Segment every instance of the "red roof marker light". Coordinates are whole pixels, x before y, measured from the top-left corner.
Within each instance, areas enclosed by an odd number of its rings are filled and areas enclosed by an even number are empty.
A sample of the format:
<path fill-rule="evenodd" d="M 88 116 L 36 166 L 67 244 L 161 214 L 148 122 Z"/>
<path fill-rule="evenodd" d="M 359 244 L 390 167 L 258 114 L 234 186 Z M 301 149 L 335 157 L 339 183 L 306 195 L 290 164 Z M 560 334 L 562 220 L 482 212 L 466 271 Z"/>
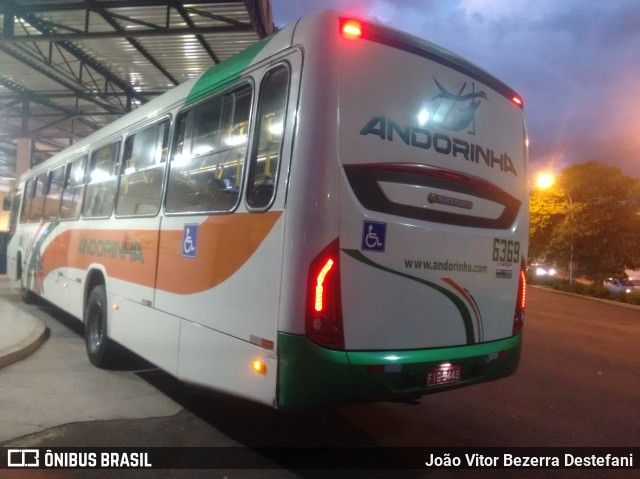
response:
<path fill-rule="evenodd" d="M 358 38 L 362 36 L 362 23 L 354 20 L 344 20 L 341 25 L 341 30 L 342 34 L 346 37 L 353 38 Z"/>

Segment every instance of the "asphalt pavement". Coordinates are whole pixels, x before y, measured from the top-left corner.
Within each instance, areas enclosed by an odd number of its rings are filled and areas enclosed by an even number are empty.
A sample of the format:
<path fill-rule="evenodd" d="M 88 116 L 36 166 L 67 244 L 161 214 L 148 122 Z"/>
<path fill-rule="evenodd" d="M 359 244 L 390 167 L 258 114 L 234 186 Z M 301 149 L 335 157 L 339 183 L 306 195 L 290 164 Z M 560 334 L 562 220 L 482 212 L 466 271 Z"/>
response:
<path fill-rule="evenodd" d="M 113 420 L 129 420 L 173 416 L 184 408 L 136 375 L 145 369 L 156 370 L 153 366 L 138 358 L 130 369 L 104 370 L 93 367 L 86 357 L 82 322 L 45 303 L 30 305 L 23 305 L 18 285 L 5 276 L 0 277 L 0 443 L 50 430 L 53 434 L 57 426 L 82 422 Z"/>

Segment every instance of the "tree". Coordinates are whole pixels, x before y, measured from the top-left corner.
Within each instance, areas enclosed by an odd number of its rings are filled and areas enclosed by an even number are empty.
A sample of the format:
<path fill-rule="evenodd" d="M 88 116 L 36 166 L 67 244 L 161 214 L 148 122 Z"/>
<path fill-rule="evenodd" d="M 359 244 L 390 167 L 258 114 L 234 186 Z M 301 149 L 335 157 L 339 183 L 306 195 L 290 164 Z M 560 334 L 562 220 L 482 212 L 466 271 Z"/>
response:
<path fill-rule="evenodd" d="M 547 193 L 541 192 L 532 194 L 531 224 L 533 252 L 542 251 L 550 258 L 567 264 L 573 255 L 574 271 L 598 282 L 609 276 L 621 274 L 627 269 L 640 269 L 640 180 L 625 176 L 618 168 L 592 161 L 567 168 L 562 172 L 555 188 Z"/>
<path fill-rule="evenodd" d="M 543 260 L 548 256 L 554 254 L 549 249 L 555 230 L 563 220 L 567 212 L 567 204 L 565 195 L 555 186 L 545 190 L 535 189 L 531 191 L 529 206 L 530 214 L 530 228 L 529 257 L 533 260 Z"/>

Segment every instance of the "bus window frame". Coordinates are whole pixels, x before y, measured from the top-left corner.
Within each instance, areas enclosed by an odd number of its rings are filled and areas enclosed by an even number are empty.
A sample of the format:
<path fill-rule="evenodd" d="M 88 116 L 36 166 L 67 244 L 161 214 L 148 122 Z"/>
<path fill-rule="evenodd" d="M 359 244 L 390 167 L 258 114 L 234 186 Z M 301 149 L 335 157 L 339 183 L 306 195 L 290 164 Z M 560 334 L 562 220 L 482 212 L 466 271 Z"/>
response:
<path fill-rule="evenodd" d="M 256 81 L 248 72 L 247 76 L 243 76 L 239 80 L 226 84 L 221 88 L 199 98 L 197 102 L 184 106 L 176 112 L 172 125 L 169 152 L 165 177 L 165 188 L 163 194 L 163 212 L 165 216 L 208 216 L 233 214 L 241 206 L 245 187 L 245 181 L 254 125 L 256 90 Z M 212 102 L 221 99 L 224 106 L 224 97 L 241 89 L 248 86 L 250 93 L 249 112 L 248 117 L 247 140 L 245 144 L 245 150 L 240 177 L 236 180 L 238 187 L 238 197 L 231 209 L 199 211 L 195 210 L 175 211 L 170 211 L 167 207 L 170 195 L 172 165 L 179 149 L 183 151 L 191 149 L 192 139 L 192 124 L 189 120 L 189 113 L 208 102 Z M 186 122 L 183 133 L 180 139 L 181 125 L 182 121 Z M 236 106 L 234 102 L 234 116 Z M 208 154 L 198 155 L 202 157 Z"/>
<path fill-rule="evenodd" d="M 81 217 L 88 220 L 101 219 L 107 219 L 114 215 L 116 197 L 117 197 L 118 178 L 123 150 L 123 139 L 121 135 L 116 137 L 112 137 L 91 150 L 88 155 L 88 161 L 85 167 L 85 179 L 83 196 L 83 200 L 81 208 Z M 111 207 L 108 215 L 90 215 L 86 214 L 85 209 L 87 202 L 88 191 L 90 186 L 108 182 L 109 181 L 114 181 L 113 192 L 113 197 L 111 203 Z M 108 179 L 101 181 L 91 181 L 90 176 L 94 169 L 98 160 L 93 161 L 95 156 L 101 150 L 107 147 L 111 147 L 116 145 L 117 149 L 115 157 L 115 169 L 113 173 Z M 100 209 L 102 210 L 102 204 Z"/>
<path fill-rule="evenodd" d="M 147 123 L 139 125 L 135 130 L 126 133 L 122 140 L 117 174 L 117 182 L 113 209 L 112 213 L 115 218 L 149 218 L 158 216 L 163 211 L 163 207 L 165 202 L 165 194 L 168 183 L 169 167 L 172 151 L 173 136 L 175 132 L 175 118 L 170 114 L 166 114 Z M 155 213 L 137 214 L 118 214 L 118 204 L 121 199 L 120 193 L 121 189 L 123 176 L 125 175 L 125 154 L 128 140 L 145 129 L 160 126 L 163 122 L 167 122 L 166 133 L 167 137 L 166 150 L 166 156 L 163 162 L 153 166 L 135 171 L 134 173 L 139 173 L 145 171 L 151 171 L 162 163 L 162 176 L 160 180 L 160 196 Z"/>
<path fill-rule="evenodd" d="M 46 171 L 37 174 L 33 178 L 34 183 L 33 186 L 33 190 L 27 222 L 32 223 L 37 223 L 43 220 L 46 197 L 46 191 L 50 172 Z M 34 201 L 38 198 L 41 199 L 40 210 L 39 212 L 33 212 Z M 38 185 L 40 181 L 42 183 L 42 187 L 38 193 Z"/>
<path fill-rule="evenodd" d="M 252 133 L 250 151 L 247 162 L 244 196 L 244 200 L 247 211 L 254 213 L 264 212 L 270 209 L 275 202 L 279 183 L 283 157 L 282 156 L 284 149 L 290 103 L 293 73 L 293 65 L 286 59 L 273 63 L 263 73 L 261 77 L 255 103 L 255 110 L 254 120 L 252 126 Z M 273 181 L 273 189 L 269 201 L 264 205 L 256 207 L 252 206 L 249 200 L 249 183 L 252 179 L 252 171 L 254 167 L 254 158 L 256 164 L 260 145 L 261 107 L 261 98 L 265 85 L 265 81 L 274 71 L 284 67 L 288 73 L 287 80 L 285 102 L 283 110 L 283 130 L 279 148 L 278 159 L 278 163 Z"/>
<path fill-rule="evenodd" d="M 49 170 L 47 174 L 47 181 L 44 198 L 43 213 L 42 219 L 45 221 L 50 221 L 58 219 L 60 211 L 64 180 L 65 180 L 65 172 L 66 164 L 61 164 Z M 55 197 L 51 195 L 51 185 L 52 187 L 55 172 L 59 172 L 60 170 L 62 174 L 61 180 L 59 184 L 60 188 L 57 195 L 58 204 L 55 210 L 55 215 L 44 216 L 47 210 L 47 204 L 51 199 L 55 199 Z"/>
<path fill-rule="evenodd" d="M 35 177 L 31 177 L 33 178 L 29 178 L 25 181 L 24 192 L 21 205 L 19 218 L 18 223 L 29 223 L 29 212 L 34 194 Z"/>
<path fill-rule="evenodd" d="M 84 195 L 86 188 L 86 179 L 89 156 L 89 152 L 85 152 L 84 154 L 73 158 L 66 161 L 64 166 L 65 172 L 61 194 L 59 216 L 60 221 L 77 221 L 81 215 L 84 202 Z M 79 184 L 73 186 L 74 189 L 82 188 L 79 200 L 79 204 L 76 208 L 77 210 L 77 214 L 67 217 L 63 217 L 61 214 L 65 191 L 72 189 L 68 185 L 71 175 L 73 164 L 78 161 L 84 162 L 82 180 Z"/>

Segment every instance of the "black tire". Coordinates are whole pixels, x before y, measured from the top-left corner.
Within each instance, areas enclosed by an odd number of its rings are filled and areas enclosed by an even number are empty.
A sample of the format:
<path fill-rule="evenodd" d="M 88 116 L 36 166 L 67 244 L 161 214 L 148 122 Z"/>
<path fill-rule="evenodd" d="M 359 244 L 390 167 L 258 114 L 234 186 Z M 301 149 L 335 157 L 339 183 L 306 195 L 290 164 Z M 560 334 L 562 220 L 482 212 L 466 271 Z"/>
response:
<path fill-rule="evenodd" d="M 20 289 L 22 301 L 26 304 L 33 304 L 37 302 L 38 297 L 35 293 L 28 289 L 25 285 L 25 279 L 24 277 L 26 273 L 21 269 L 19 277 L 20 277 Z"/>
<path fill-rule="evenodd" d="M 36 294 L 22 285 L 21 285 L 20 289 L 22 301 L 26 304 L 29 305 L 36 303 L 37 299 L 38 298 Z"/>
<path fill-rule="evenodd" d="M 117 361 L 116 345 L 113 341 L 109 339 L 107 332 L 108 316 L 108 308 L 105 285 L 99 285 L 94 287 L 89 296 L 85 313 L 85 343 L 88 356 L 91 363 L 95 366 L 101 368 L 106 368 L 114 366 Z"/>

